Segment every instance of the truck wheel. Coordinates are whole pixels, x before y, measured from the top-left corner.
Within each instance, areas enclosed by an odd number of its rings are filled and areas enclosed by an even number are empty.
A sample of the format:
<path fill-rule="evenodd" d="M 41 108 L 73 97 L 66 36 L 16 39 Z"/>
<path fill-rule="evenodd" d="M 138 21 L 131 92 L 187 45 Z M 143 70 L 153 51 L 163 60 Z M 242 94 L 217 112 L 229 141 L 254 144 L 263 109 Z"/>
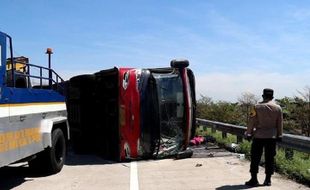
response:
<path fill-rule="evenodd" d="M 48 172 L 53 173 L 58 173 L 62 168 L 63 167 L 66 155 L 66 141 L 63 133 L 61 129 L 57 128 L 52 133 L 52 147 L 47 148 L 46 151 L 46 162 L 48 166 Z"/>
<path fill-rule="evenodd" d="M 38 154 L 37 155 L 35 159 L 29 161 L 28 163 L 30 168 L 34 170 L 34 171 L 45 172 L 52 174 L 58 173 L 62 168 L 63 167 L 66 155 L 66 143 L 64 135 L 61 129 L 55 129 L 52 133 L 52 147 L 48 147 L 42 152 Z"/>

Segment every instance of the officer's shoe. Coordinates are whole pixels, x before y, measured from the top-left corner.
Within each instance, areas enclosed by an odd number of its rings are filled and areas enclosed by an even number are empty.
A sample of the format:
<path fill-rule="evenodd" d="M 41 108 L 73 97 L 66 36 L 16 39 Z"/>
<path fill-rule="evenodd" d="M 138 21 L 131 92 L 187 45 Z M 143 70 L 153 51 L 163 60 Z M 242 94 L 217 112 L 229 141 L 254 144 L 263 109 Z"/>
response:
<path fill-rule="evenodd" d="M 271 186 L 271 179 L 265 179 L 263 185 L 266 186 Z"/>
<path fill-rule="evenodd" d="M 253 187 L 255 187 L 259 186 L 259 183 L 257 179 L 255 179 L 251 178 L 249 181 L 245 182 L 245 185 Z"/>
<path fill-rule="evenodd" d="M 271 186 L 271 175 L 269 175 L 267 174 L 263 184 L 265 186 Z"/>

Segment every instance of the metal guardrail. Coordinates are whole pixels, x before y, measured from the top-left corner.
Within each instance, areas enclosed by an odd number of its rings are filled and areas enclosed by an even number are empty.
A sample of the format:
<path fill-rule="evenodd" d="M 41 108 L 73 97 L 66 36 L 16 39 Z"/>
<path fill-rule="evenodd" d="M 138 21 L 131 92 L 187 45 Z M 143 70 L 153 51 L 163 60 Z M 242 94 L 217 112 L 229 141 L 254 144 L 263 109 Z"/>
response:
<path fill-rule="evenodd" d="M 232 134 L 237 136 L 237 141 L 240 142 L 244 138 L 244 134 L 246 130 L 246 127 L 229 124 L 220 122 L 197 118 L 196 117 L 197 124 L 211 128 L 214 130 L 217 130 L 222 131 L 223 137 L 225 137 L 227 133 Z M 310 137 L 301 136 L 288 134 L 284 134 L 283 137 L 282 142 L 279 142 L 278 145 L 285 148 L 292 148 L 292 149 L 307 153 L 310 153 Z"/>

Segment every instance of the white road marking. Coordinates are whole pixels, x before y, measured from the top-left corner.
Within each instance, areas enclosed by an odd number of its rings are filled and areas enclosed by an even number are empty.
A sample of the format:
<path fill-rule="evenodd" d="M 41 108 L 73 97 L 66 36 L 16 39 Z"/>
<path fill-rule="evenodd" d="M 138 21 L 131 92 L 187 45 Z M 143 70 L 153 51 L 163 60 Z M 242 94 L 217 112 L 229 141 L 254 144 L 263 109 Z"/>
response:
<path fill-rule="evenodd" d="M 138 174 L 137 166 L 137 162 L 131 162 L 130 169 L 130 190 L 139 190 Z"/>

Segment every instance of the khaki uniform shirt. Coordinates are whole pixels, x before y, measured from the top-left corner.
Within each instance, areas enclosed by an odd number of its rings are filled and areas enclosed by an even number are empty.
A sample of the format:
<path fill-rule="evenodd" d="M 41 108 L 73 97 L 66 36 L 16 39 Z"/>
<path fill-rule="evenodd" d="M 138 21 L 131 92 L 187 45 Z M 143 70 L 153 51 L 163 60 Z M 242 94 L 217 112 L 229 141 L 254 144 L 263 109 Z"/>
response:
<path fill-rule="evenodd" d="M 251 135 L 255 138 L 275 138 L 282 137 L 283 129 L 283 116 L 281 107 L 273 102 L 274 101 L 265 101 L 267 102 L 262 102 L 254 106 L 254 109 L 251 111 L 249 123 L 247 129 L 247 134 Z"/>

